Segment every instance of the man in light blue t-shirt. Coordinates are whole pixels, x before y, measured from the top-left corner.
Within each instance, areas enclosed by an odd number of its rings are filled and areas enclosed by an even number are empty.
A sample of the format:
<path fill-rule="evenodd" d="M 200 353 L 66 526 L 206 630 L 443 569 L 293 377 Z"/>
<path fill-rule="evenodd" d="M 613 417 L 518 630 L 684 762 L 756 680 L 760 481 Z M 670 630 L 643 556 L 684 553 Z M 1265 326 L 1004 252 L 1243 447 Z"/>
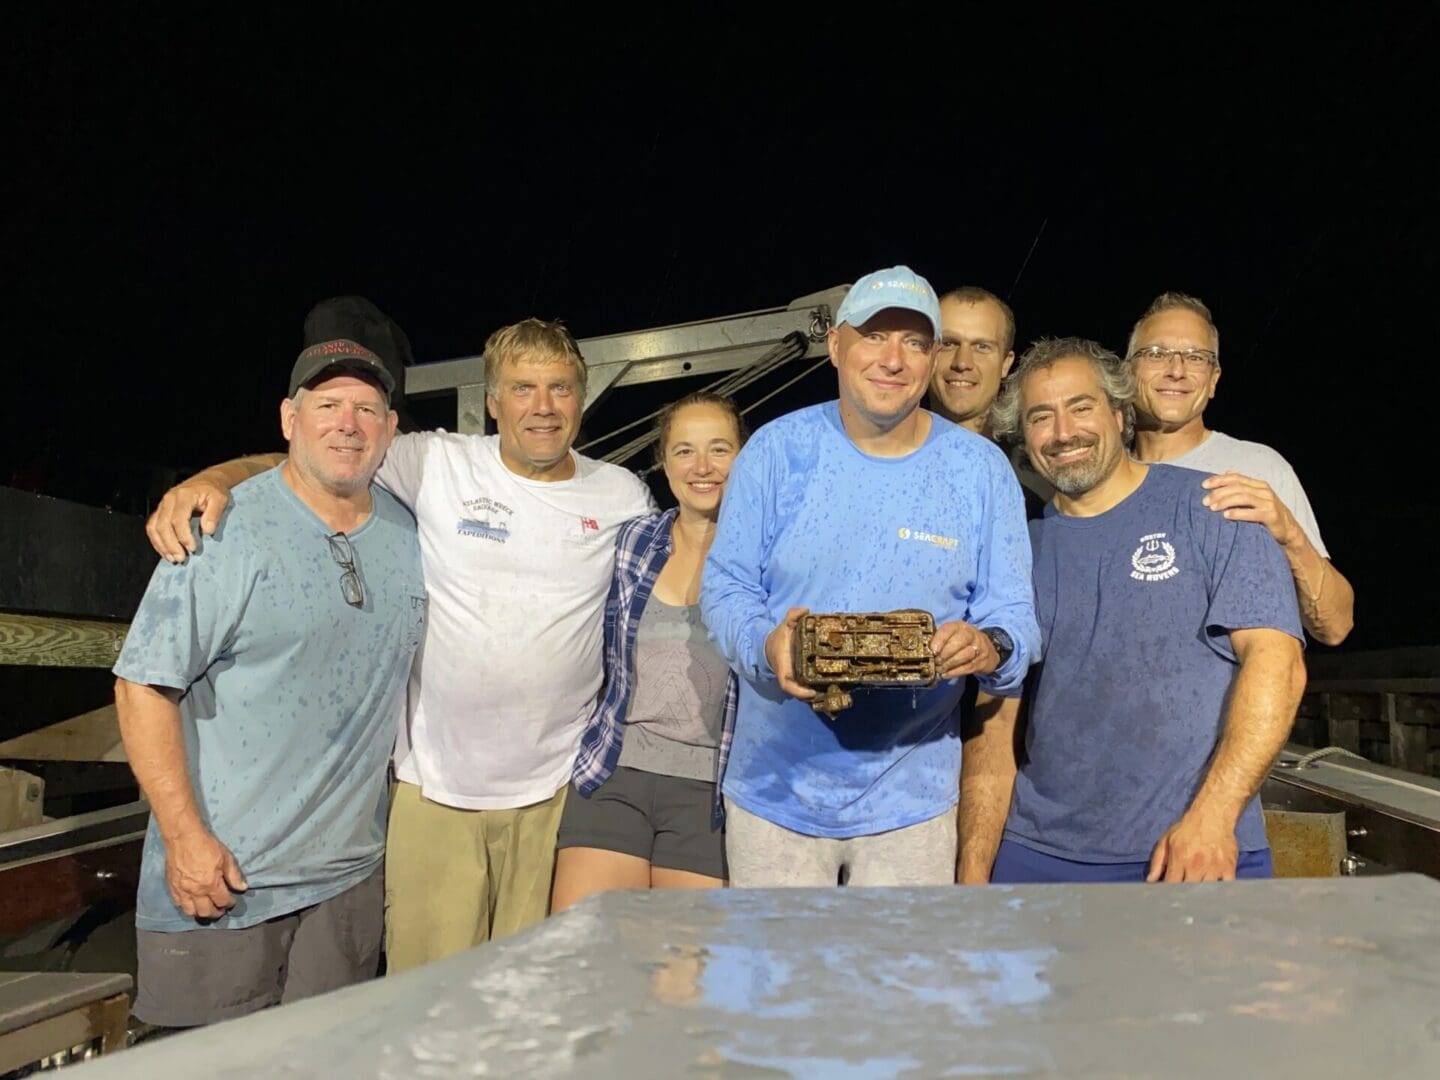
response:
<path fill-rule="evenodd" d="M 1095 343 L 1071 338 L 1038 342 L 1022 357 L 994 412 L 997 432 L 1022 435 L 1033 465 L 1058 491 L 1043 517 L 1032 522 L 1035 601 L 1046 652 L 1025 685 L 1025 745 L 992 881 L 1207 881 L 1270 875 L 1271 867 L 1257 791 L 1288 734 L 1304 686 L 1303 633 L 1287 563 L 1277 543 L 1260 524 L 1230 520 L 1207 509 L 1198 472 L 1131 460 L 1125 448 L 1133 423 L 1134 380 L 1127 364 Z"/>
<path fill-rule="evenodd" d="M 862 277 L 842 302 L 828 343 L 839 378 L 839 400 L 786 415 L 757 432 L 734 462 L 701 589 L 702 612 L 712 637 L 741 678 L 735 733 L 723 787 L 727 808 L 727 859 L 733 886 L 939 884 L 956 880 L 956 797 L 961 755 L 958 706 L 965 675 L 975 675 L 988 693 L 1016 693 L 1040 645 L 1030 596 L 1030 556 L 1021 490 L 1003 453 L 988 440 L 919 408 L 930 379 L 940 325 L 939 305 L 927 281 L 903 266 Z M 811 709 L 815 692 L 795 682 L 790 656 L 795 624 L 804 612 L 870 612 L 916 607 L 931 612 L 938 628 L 932 643 L 942 681 L 928 691 L 859 690 L 853 706 L 830 719 Z"/>
<path fill-rule="evenodd" d="M 151 807 L 136 909 L 139 973 L 135 1015 L 150 1023 L 181 1028 L 222 1020 L 373 977 L 378 967 L 382 923 L 386 766 L 403 709 L 406 678 L 425 624 L 426 598 L 414 521 L 402 505 L 370 482 L 397 426 L 387 401 L 393 379 L 376 354 L 346 339 L 312 345 L 297 359 L 280 419 L 291 449 L 284 465 L 239 485 L 202 559 L 158 565 L 115 666 L 117 707 L 128 758 Z"/>

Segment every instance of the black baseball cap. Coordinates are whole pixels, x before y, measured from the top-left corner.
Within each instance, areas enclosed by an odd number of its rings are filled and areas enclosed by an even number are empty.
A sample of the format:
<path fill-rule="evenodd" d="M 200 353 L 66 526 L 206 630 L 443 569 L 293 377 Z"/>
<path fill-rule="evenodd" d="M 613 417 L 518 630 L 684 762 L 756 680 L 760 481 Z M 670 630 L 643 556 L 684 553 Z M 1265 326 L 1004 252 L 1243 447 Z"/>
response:
<path fill-rule="evenodd" d="M 335 339 L 310 345 L 299 354 L 291 373 L 289 396 L 293 398 L 299 389 L 330 368 L 348 369 L 378 382 L 389 396 L 395 389 L 394 377 L 377 354 L 350 339 Z"/>

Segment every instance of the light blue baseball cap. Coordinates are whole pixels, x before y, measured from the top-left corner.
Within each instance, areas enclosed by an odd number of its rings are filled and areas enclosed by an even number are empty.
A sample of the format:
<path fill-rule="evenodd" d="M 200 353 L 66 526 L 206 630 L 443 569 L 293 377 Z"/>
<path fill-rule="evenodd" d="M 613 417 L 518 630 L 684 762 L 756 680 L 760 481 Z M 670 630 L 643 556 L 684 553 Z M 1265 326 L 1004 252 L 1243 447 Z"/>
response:
<path fill-rule="evenodd" d="M 835 316 L 835 324 L 848 323 L 853 327 L 861 326 L 880 311 L 891 308 L 898 308 L 914 311 L 926 317 L 931 324 L 937 341 L 942 335 L 940 306 L 934 290 L 926 279 L 906 266 L 901 265 L 870 273 L 858 280 L 850 289 Z"/>

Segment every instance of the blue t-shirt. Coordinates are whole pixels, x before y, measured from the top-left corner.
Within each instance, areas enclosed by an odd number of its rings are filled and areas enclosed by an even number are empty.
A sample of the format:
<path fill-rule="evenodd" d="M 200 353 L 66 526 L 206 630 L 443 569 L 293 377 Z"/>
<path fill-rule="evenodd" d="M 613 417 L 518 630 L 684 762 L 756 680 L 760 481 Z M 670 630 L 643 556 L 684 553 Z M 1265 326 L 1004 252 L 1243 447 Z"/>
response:
<path fill-rule="evenodd" d="M 818 613 L 924 609 L 940 624 L 957 620 L 1006 630 L 1016 644 L 1013 656 L 981 685 L 992 693 L 1017 693 L 1039 646 L 1030 582 L 1030 554 L 1021 491 L 1006 457 L 991 442 L 933 416 L 925 444 L 903 458 L 872 457 L 857 449 L 843 429 L 836 402 L 792 412 L 761 429 L 738 456 L 727 483 L 717 534 L 707 559 L 701 593 L 702 613 L 712 638 L 741 678 L 734 739 L 723 783 L 724 795 L 758 817 L 805 835 L 833 837 L 868 835 L 929 820 L 957 802 L 960 747 L 957 706 L 964 680 L 949 680 L 927 690 L 864 689 L 833 721 L 780 691 L 764 654 L 764 639 L 792 606 Z"/>
<path fill-rule="evenodd" d="M 276 468 L 237 486 L 218 531 L 184 565 L 158 564 L 113 672 L 128 681 L 185 690 L 180 706 L 190 779 L 201 813 L 213 834 L 233 852 L 249 886 L 226 915 L 204 925 L 175 907 L 165 883 L 165 850 L 152 817 L 143 854 L 135 924 L 141 929 L 163 931 L 245 927 L 329 899 L 364 879 L 382 860 L 387 799 L 385 768 L 403 712 L 406 678 L 426 621 L 426 597 L 414 520 L 392 496 L 372 485 L 372 515 L 348 537 L 364 592 L 363 608 L 346 603 L 340 583 L 344 571 L 331 555 L 328 527 L 296 496 Z"/>
<path fill-rule="evenodd" d="M 1046 652 L 1027 680 L 1026 756 L 1018 773 L 1006 835 L 1033 849 L 1072 860 L 1110 863 L 1148 860 L 1159 837 L 1181 817 L 1199 790 L 1223 730 L 1226 695 L 1238 667 L 1228 631 L 1272 627 L 1304 641 L 1291 573 L 1279 546 L 1260 524 L 1228 521 L 1202 504 L 1204 473 L 1153 464 L 1138 489 L 1117 506 L 1095 517 L 1067 517 L 1050 506 L 1042 519 L 1031 522 L 1036 607 Z M 1242 852 L 1267 847 L 1258 797 L 1242 813 L 1236 834 Z"/>

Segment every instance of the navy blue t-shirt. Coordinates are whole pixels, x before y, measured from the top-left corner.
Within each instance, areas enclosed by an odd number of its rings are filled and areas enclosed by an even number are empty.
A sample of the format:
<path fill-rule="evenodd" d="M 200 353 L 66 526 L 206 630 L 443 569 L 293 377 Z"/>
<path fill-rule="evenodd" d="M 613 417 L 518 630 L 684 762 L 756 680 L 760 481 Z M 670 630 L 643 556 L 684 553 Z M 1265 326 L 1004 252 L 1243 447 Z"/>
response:
<path fill-rule="evenodd" d="M 1184 813 L 1202 783 L 1223 730 L 1226 693 L 1239 666 L 1227 632 L 1270 627 L 1304 640 L 1290 570 L 1279 546 L 1262 525 L 1230 521 L 1203 506 L 1202 472 L 1152 464 L 1141 486 L 1120 504 L 1094 518 L 1066 517 L 1050 506 L 1041 519 L 1031 522 L 1037 616 L 1041 626 L 1044 654 L 1027 679 L 1027 755 L 1017 777 L 1006 836 L 1037 850 L 1073 860 L 1109 863 L 1147 860 L 1160 836 Z M 1236 836 L 1242 852 L 1267 847 L 1258 796 L 1241 815 Z"/>

